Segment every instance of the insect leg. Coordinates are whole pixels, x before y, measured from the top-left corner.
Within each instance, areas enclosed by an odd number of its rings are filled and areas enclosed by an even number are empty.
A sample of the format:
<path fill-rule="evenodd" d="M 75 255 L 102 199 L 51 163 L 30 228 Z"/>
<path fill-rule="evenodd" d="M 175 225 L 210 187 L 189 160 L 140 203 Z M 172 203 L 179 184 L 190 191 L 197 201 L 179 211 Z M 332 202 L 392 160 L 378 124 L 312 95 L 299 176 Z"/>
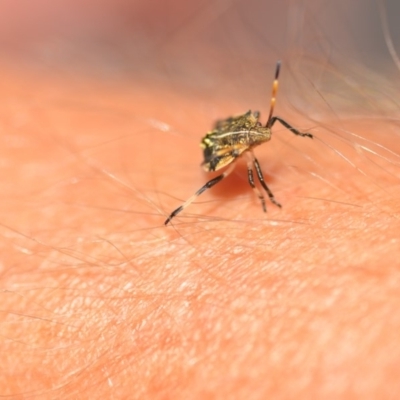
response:
<path fill-rule="evenodd" d="M 188 206 L 200 195 L 205 191 L 209 189 L 218 183 L 223 179 L 226 177 L 233 171 L 235 164 L 232 164 L 225 172 L 209 181 L 203 186 L 192 196 L 179 207 L 172 212 L 166 220 L 164 224 L 167 225 L 171 220 L 173 218 L 182 211 Z"/>
<path fill-rule="evenodd" d="M 299 131 L 284 120 L 279 117 L 275 117 L 277 116 L 273 117 L 268 121 L 268 122 L 267 126 L 270 128 L 273 126 L 276 121 L 279 121 L 280 123 L 294 134 L 297 135 L 304 137 L 308 137 L 313 138 L 313 135 L 309 133 L 303 133 Z"/>
<path fill-rule="evenodd" d="M 257 187 L 255 186 L 253 174 L 253 157 L 250 153 L 246 153 L 248 157 L 248 161 L 247 165 L 248 171 L 248 181 L 253 190 L 259 199 L 260 199 L 262 206 L 264 212 L 267 212 L 266 206 L 265 199 L 263 195 Z"/>
<path fill-rule="evenodd" d="M 261 185 L 267 193 L 271 202 L 277 206 L 281 208 L 282 207 L 280 203 L 278 203 L 273 194 L 266 184 L 264 180 L 264 179 L 260 165 L 253 152 L 251 152 L 252 161 L 253 161 L 256 172 Z"/>

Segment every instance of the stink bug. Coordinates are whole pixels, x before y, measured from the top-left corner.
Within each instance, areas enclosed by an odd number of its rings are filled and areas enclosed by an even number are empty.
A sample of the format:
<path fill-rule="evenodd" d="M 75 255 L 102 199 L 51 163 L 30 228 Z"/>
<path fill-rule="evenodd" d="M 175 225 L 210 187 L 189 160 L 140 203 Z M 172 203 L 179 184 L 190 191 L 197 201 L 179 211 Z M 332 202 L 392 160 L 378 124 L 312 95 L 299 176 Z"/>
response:
<path fill-rule="evenodd" d="M 215 185 L 229 175 L 233 170 L 235 166 L 234 161 L 243 154 L 247 155 L 248 177 L 249 183 L 260 200 L 262 205 L 263 211 L 266 212 L 266 206 L 264 196 L 254 183 L 253 166 L 262 187 L 266 192 L 271 202 L 279 207 L 282 207 L 276 200 L 273 194 L 265 182 L 260 165 L 253 152 L 254 147 L 270 140 L 273 126 L 277 121 L 294 134 L 299 136 L 313 138 L 313 135 L 309 133 L 302 133 L 281 118 L 273 115 L 278 87 L 278 80 L 281 64 L 279 60 L 276 67 L 275 76 L 273 83 L 272 95 L 269 116 L 266 125 L 262 125 L 259 121 L 260 112 L 250 110 L 244 114 L 217 121 L 214 126 L 213 130 L 207 133 L 201 141 L 204 159 L 202 166 L 207 171 L 216 171 L 226 166 L 230 166 L 223 173 L 212 179 L 203 186 L 192 196 L 178 208 L 173 211 L 165 221 L 165 226 L 173 218 L 189 205 L 201 194 Z"/>

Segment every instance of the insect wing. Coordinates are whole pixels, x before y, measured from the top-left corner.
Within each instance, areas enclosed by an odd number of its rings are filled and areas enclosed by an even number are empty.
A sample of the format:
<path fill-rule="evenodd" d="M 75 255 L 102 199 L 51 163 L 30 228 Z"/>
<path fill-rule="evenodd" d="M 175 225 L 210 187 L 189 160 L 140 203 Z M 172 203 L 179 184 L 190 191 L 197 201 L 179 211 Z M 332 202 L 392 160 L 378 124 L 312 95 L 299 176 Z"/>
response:
<path fill-rule="evenodd" d="M 218 149 L 214 149 L 204 148 L 204 160 L 202 164 L 203 168 L 207 171 L 215 171 L 220 169 L 230 164 L 246 150 L 248 147 L 239 144 L 232 146 Z"/>

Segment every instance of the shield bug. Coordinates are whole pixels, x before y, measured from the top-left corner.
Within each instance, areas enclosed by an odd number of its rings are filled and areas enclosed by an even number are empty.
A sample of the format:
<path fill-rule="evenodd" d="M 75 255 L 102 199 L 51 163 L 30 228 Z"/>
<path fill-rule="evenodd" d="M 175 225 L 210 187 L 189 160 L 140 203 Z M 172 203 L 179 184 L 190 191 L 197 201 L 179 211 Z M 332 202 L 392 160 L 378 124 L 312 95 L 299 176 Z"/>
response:
<path fill-rule="evenodd" d="M 254 167 L 258 179 L 262 187 L 266 192 L 271 202 L 280 208 L 281 206 L 276 200 L 273 194 L 265 182 L 260 165 L 253 151 L 254 148 L 271 139 L 272 127 L 277 121 L 294 134 L 299 136 L 313 138 L 313 134 L 301 132 L 292 126 L 282 118 L 273 115 L 276 99 L 281 62 L 277 61 L 275 76 L 273 83 L 271 102 L 269 116 L 266 124 L 264 126 L 259 120 L 260 114 L 257 110 L 253 112 L 250 110 L 244 114 L 235 116 L 222 120 L 218 120 L 215 124 L 212 131 L 208 132 L 201 141 L 201 145 L 204 159 L 202 165 L 206 171 L 217 171 L 224 167 L 228 167 L 223 173 L 210 180 L 185 202 L 171 213 L 165 222 L 165 226 L 178 214 L 193 202 L 198 196 L 218 183 L 228 176 L 233 170 L 235 166 L 235 160 L 244 154 L 247 158 L 248 176 L 248 182 L 260 200 L 264 212 L 266 212 L 266 206 L 265 199 L 261 191 L 257 187 L 254 182 L 253 169 Z"/>

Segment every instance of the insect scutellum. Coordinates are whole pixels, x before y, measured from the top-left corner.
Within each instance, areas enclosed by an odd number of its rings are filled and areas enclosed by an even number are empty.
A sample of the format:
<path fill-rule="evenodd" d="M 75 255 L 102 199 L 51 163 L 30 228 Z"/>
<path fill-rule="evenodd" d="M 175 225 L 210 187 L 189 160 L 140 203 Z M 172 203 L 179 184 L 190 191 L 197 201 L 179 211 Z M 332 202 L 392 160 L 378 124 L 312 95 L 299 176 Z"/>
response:
<path fill-rule="evenodd" d="M 268 119 L 264 126 L 259 121 L 260 112 L 250 110 L 243 114 L 216 121 L 212 131 L 208 132 L 202 139 L 200 144 L 203 150 L 203 155 L 204 159 L 202 163 L 203 168 L 207 171 L 216 171 L 224 167 L 229 166 L 223 173 L 212 179 L 203 186 L 192 196 L 178 208 L 173 211 L 165 221 L 165 226 L 173 218 L 194 201 L 198 196 L 218 183 L 230 174 L 233 170 L 235 165 L 234 161 L 243 154 L 247 156 L 248 178 L 248 182 L 260 200 L 262 205 L 263 211 L 266 212 L 265 198 L 254 182 L 253 169 L 254 167 L 258 179 L 262 187 L 266 192 L 271 202 L 279 207 L 282 207 L 276 200 L 273 194 L 265 182 L 260 165 L 253 152 L 253 148 L 271 139 L 271 128 L 277 121 L 294 134 L 299 136 L 313 138 L 313 135 L 309 133 L 302 133 L 281 118 L 273 115 L 276 99 L 281 62 L 279 60 L 276 65 L 275 76 L 272 88 L 272 94 Z"/>

